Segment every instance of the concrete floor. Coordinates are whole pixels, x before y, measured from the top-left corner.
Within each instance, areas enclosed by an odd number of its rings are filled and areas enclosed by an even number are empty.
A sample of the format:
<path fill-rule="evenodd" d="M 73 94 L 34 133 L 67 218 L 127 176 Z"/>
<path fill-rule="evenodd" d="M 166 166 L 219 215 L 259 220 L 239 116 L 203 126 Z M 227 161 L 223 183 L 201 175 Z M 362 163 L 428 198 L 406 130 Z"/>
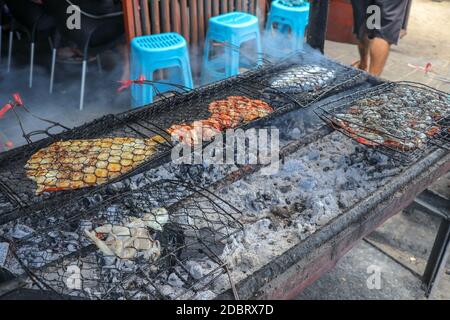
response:
<path fill-rule="evenodd" d="M 334 269 L 306 289 L 297 299 L 424 299 L 424 292 L 421 286 L 420 276 L 424 271 L 426 260 L 430 252 L 439 223 L 438 219 L 417 211 L 409 214 L 401 213 L 392 218 L 349 252 L 337 265 Z M 406 80 L 423 83 L 450 93 L 450 83 L 433 79 L 422 71 L 416 70 L 408 65 L 424 66 L 430 61 L 434 71 L 450 80 L 450 21 L 447 16 L 450 11 L 450 1 L 414 0 L 407 34 L 400 42 L 398 46 L 393 47 L 384 73 L 383 78 L 394 81 Z M 355 46 L 327 41 L 325 54 L 339 61 L 349 64 L 359 59 Z M 447 262 L 447 269 L 433 297 L 435 299 L 450 299 L 450 264 Z M 368 271 L 369 266 L 378 266 L 381 273 L 381 284 L 379 288 L 368 289 L 367 280 L 371 275 Z M 432 188 L 450 199 L 450 173 L 438 181 Z"/>

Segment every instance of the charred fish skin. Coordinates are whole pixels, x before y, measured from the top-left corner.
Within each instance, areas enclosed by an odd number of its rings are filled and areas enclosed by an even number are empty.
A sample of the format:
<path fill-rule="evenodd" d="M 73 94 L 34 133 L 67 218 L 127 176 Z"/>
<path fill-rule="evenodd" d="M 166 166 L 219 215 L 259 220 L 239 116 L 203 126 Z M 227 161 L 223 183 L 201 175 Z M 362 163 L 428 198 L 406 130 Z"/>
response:
<path fill-rule="evenodd" d="M 335 71 L 316 65 L 305 65 L 303 66 L 295 66 L 289 68 L 278 75 L 271 80 L 270 87 L 289 93 L 296 93 L 320 90 L 328 86 L 336 77 Z"/>
<path fill-rule="evenodd" d="M 151 139 L 121 138 L 110 138 L 86 140 L 72 140 L 56 142 L 32 155 L 25 166 L 27 176 L 37 184 L 36 194 L 66 190 L 71 190 L 100 185 L 131 171 L 153 155 L 156 151 L 157 145 L 163 141 L 162 137 L 157 136 Z"/>
<path fill-rule="evenodd" d="M 438 124 L 440 120 L 444 119 L 450 115 L 450 101 L 440 95 L 405 85 L 399 85 L 390 90 L 357 100 L 344 113 L 335 113 L 333 122 L 356 140 L 358 136 L 363 138 L 367 136 L 374 137 L 378 145 L 382 145 L 402 151 L 412 151 L 425 146 L 429 138 L 439 134 L 441 130 Z M 368 145 L 372 143 L 363 143 Z"/>

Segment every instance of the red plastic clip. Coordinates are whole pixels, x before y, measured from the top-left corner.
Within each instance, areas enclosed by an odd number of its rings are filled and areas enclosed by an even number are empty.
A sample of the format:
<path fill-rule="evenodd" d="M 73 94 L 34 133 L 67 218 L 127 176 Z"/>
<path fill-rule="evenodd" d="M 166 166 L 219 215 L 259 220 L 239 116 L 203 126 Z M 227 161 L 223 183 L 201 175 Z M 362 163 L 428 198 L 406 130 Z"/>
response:
<path fill-rule="evenodd" d="M 23 106 L 24 104 L 22 99 L 19 93 L 15 93 L 12 95 L 14 102 L 15 102 L 17 106 Z"/>
<path fill-rule="evenodd" d="M 13 106 L 9 103 L 5 105 L 0 109 L 0 119 L 3 118 L 3 117 L 7 112 L 13 108 Z"/>
<path fill-rule="evenodd" d="M 146 80 L 144 76 L 142 75 L 136 80 L 122 80 L 118 82 L 122 85 L 118 88 L 117 92 L 119 92 L 119 93 L 127 89 L 133 84 L 144 84 L 145 80 Z"/>

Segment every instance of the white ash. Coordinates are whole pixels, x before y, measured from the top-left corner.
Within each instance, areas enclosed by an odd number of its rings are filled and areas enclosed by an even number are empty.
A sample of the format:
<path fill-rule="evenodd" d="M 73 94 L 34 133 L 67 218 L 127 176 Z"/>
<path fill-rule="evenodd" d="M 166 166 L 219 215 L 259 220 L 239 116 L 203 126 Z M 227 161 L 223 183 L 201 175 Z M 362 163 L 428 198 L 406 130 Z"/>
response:
<path fill-rule="evenodd" d="M 9 235 L 10 236 L 13 238 L 17 239 L 21 239 L 26 237 L 34 233 L 34 230 L 32 228 L 22 224 L 17 224 L 10 230 Z"/>
<path fill-rule="evenodd" d="M 270 176 L 254 174 L 234 183 L 221 191 L 218 196 L 230 202 L 246 215 L 242 219 L 247 221 L 243 231 L 233 236 L 228 242 L 221 256 L 232 271 L 233 281 L 238 281 L 251 273 L 322 227 L 353 205 L 366 197 L 385 184 L 390 177 L 401 172 L 404 168 L 393 165 L 388 158 L 365 148 L 338 133 L 333 133 L 319 141 L 313 143 L 286 158 L 277 174 Z"/>
<path fill-rule="evenodd" d="M 5 265 L 6 259 L 8 255 L 9 251 L 9 243 L 4 242 L 0 242 L 0 267 L 2 267 Z"/>
<path fill-rule="evenodd" d="M 184 283 L 176 273 L 171 273 L 168 278 L 167 281 L 171 286 L 175 287 L 180 288 L 184 286 Z"/>
<path fill-rule="evenodd" d="M 338 132 L 316 142 L 286 158 L 281 166 L 278 174 L 271 176 L 252 175 L 234 183 L 217 194 L 243 211 L 244 230 L 229 239 L 220 257 L 229 267 L 233 281 L 237 282 L 311 234 L 382 185 L 393 175 L 398 174 L 401 168 L 391 166 L 386 157 L 365 150 L 350 139 L 345 139 Z M 228 276 L 221 269 L 214 271 L 218 265 L 208 259 L 190 259 L 184 266 L 188 273 L 182 268 L 177 268 L 177 273 L 164 274 L 154 284 L 169 298 L 194 297 L 201 299 L 210 297 L 212 291 L 217 294 L 230 287 Z M 39 228 L 29 228 L 23 219 L 20 224 L 8 224 L 8 230 L 0 231 L 0 235 L 8 234 L 9 238 L 33 236 L 29 242 L 19 249 L 26 253 L 33 252 L 27 260 L 29 266 L 38 267 L 43 265 L 43 260 L 51 261 L 60 257 L 61 253 L 67 254 L 90 244 L 84 237 L 78 237 L 78 233 L 85 228 L 92 230 L 95 223 L 87 219 L 80 220 L 77 230 L 49 234 L 45 237 L 53 241 L 52 249 L 41 249 L 39 245 L 43 237 L 32 234 L 42 228 L 61 223 L 61 219 L 56 212 L 54 217 L 48 217 L 40 222 Z M 235 166 L 172 165 L 168 164 L 107 187 L 107 192 L 117 194 L 130 189 L 134 190 L 148 183 L 160 180 L 181 178 L 205 186 L 218 180 L 235 170 Z M 133 274 L 136 270 L 136 264 L 132 262 L 123 263 L 117 259 L 109 259 L 96 253 L 80 260 L 83 278 L 88 280 L 84 285 L 94 288 L 108 283 L 112 285 L 121 283 L 124 274 Z M 131 211 L 121 206 L 112 205 L 100 211 L 99 217 L 113 223 L 119 223 Z M 20 266 L 11 262 L 7 267 L 17 274 L 24 273 Z M 187 278 L 197 279 L 195 290 L 187 289 Z M 60 280 L 60 285 L 64 283 L 58 270 L 45 276 Z M 90 205 L 101 202 L 101 197 L 91 197 Z M 130 293 L 117 293 L 116 298 L 125 297 Z M 211 287 L 209 283 L 214 276 L 218 276 Z M 144 279 L 137 279 L 138 285 L 144 285 Z M 146 297 L 142 292 L 136 295 Z"/>

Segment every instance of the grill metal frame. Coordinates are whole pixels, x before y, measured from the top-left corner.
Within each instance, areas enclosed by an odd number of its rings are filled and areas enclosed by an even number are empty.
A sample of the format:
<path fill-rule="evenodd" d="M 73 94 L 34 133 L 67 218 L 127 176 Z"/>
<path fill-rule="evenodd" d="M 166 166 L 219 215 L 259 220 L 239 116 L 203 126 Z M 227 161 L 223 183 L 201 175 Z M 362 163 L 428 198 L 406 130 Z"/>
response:
<path fill-rule="evenodd" d="M 227 79 L 183 93 L 175 91 L 170 92 L 170 96 L 162 95 L 161 99 L 150 105 L 115 115 L 108 115 L 81 126 L 52 135 L 43 139 L 9 151 L 0 155 L 0 203 L 10 203 L 6 209 L 0 208 L 0 223 L 7 221 L 18 211 L 29 212 L 78 198 L 96 190 L 96 187 L 69 191 L 62 191 L 41 196 L 34 196 L 34 183 L 27 178 L 23 167 L 32 154 L 56 141 L 74 139 L 87 139 L 117 136 L 129 136 L 143 138 L 148 138 L 156 134 L 166 137 L 167 143 L 161 146 L 156 154 L 132 171 L 108 182 L 110 184 L 159 166 L 170 160 L 171 144 L 169 135 L 163 130 L 173 124 L 178 123 L 190 122 L 203 119 L 209 116 L 207 109 L 210 102 L 225 98 L 231 95 L 241 95 L 265 101 L 276 110 L 268 116 L 242 126 L 242 128 L 261 126 L 280 115 L 299 108 L 307 108 L 315 102 L 336 93 L 357 85 L 365 81 L 368 75 L 353 68 L 344 66 L 331 60 L 319 61 L 310 58 L 306 55 L 296 55 L 275 64 L 268 64 L 232 78 Z M 268 88 L 268 81 L 276 72 L 280 72 L 296 63 L 314 63 L 327 64 L 329 68 L 337 68 L 336 74 L 342 74 L 342 78 L 336 78 L 336 84 L 323 90 L 317 92 L 292 95 Z"/>
<path fill-rule="evenodd" d="M 437 95 L 445 99 L 449 99 L 449 94 L 420 83 L 405 81 L 399 82 L 386 82 L 371 88 L 353 92 L 337 99 L 335 99 L 315 109 L 316 115 L 332 128 L 351 138 L 358 137 L 358 134 L 351 134 L 337 124 L 335 119 L 339 119 L 337 114 L 345 111 L 354 103 L 362 99 L 369 98 L 381 93 L 385 93 L 401 86 L 406 86 Z M 437 147 L 442 149 L 449 150 L 448 138 L 448 134 L 442 134 L 450 129 L 448 125 L 450 114 L 450 100 L 449 101 L 449 113 L 429 127 L 423 130 L 425 134 L 433 125 L 441 124 L 442 129 L 441 133 L 432 137 L 428 137 L 425 141 L 424 146 L 420 148 L 418 147 L 413 150 L 401 150 L 377 143 L 377 142 L 366 137 L 361 137 L 366 140 L 370 141 L 378 145 L 373 147 L 360 143 L 366 147 L 373 148 L 399 162 L 407 165 L 419 160 L 422 156 L 431 152 Z M 340 120 L 349 122 L 358 127 L 364 129 L 364 128 L 394 138 L 400 141 L 406 141 L 405 139 L 383 131 L 379 131 L 372 128 L 368 128 L 363 125 L 343 119 Z"/>
<path fill-rule="evenodd" d="M 15 276 L 28 283 L 29 288 L 50 291 L 62 297 L 70 297 L 85 299 L 118 299 L 117 294 L 124 294 L 125 298 L 132 299 L 137 293 L 147 295 L 152 299 L 168 299 L 167 295 L 158 288 L 168 283 L 166 276 L 181 269 L 188 278 L 184 279 L 178 274 L 185 286 L 182 295 L 193 288 L 200 292 L 220 276 L 228 273 L 226 266 L 219 256 L 218 250 L 230 236 L 242 230 L 243 226 L 237 219 L 243 214 L 233 206 L 208 190 L 178 180 L 162 180 L 144 186 L 135 190 L 118 191 L 112 194 L 105 186 L 90 198 L 94 202 L 78 201 L 71 201 L 58 210 L 54 208 L 44 209 L 10 223 L 15 226 L 27 223 L 35 226 L 34 232 L 20 239 L 0 237 L 0 240 L 9 243 L 10 251 L 8 262 L 20 269 L 21 273 Z M 95 245 L 83 240 L 82 221 L 91 221 L 93 228 L 109 223 L 120 225 L 110 221 L 111 217 L 105 214 L 106 210 L 116 206 L 127 208 L 127 199 L 145 199 L 145 204 L 155 207 L 164 206 L 171 216 L 169 223 L 163 227 L 163 231 L 154 232 L 162 247 L 162 256 L 154 262 L 135 259 L 136 272 L 105 265 L 104 256 Z M 97 296 L 91 292 L 67 286 L 67 278 L 70 265 L 81 268 L 88 272 L 100 272 L 98 278 L 82 277 L 83 281 L 96 283 Z M 216 266 L 198 280 L 186 267 L 186 262 L 192 259 L 208 259 Z M 64 234 L 79 234 L 79 240 L 75 240 L 76 251 L 68 251 Z M 109 284 L 110 268 L 113 275 L 122 280 L 114 285 Z M 136 281 L 141 286 L 128 288 L 121 286 Z M 119 220 L 123 219 L 129 215 L 120 211 Z M 43 262 L 36 262 L 35 253 L 41 253 L 37 257 Z M 55 233 L 59 234 L 58 238 L 53 238 Z M 134 212 L 140 208 L 134 207 Z M 47 223 L 50 219 L 55 222 Z"/>

